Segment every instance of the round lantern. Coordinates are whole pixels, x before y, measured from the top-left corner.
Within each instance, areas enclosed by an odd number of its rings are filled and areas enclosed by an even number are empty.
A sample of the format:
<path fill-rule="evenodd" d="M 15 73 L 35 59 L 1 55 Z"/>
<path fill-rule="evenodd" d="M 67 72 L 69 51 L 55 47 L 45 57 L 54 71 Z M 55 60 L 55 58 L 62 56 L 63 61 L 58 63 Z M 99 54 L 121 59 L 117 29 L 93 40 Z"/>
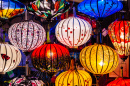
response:
<path fill-rule="evenodd" d="M 130 32 L 130 21 L 115 21 L 109 25 L 108 28 L 108 33 L 112 43 L 113 43 L 114 46 L 118 53 L 122 59 L 126 59 L 126 57 L 124 57 L 130 55 L 130 36 L 129 38 Z"/>
<path fill-rule="evenodd" d="M 99 44 L 93 44 L 95 45 L 88 46 L 82 49 L 82 51 L 80 53 L 80 61 L 83 67 L 87 70 L 94 74 L 106 74 L 112 72 L 117 67 L 119 59 L 118 58 L 118 54 L 110 47 L 105 45 Z"/>
<path fill-rule="evenodd" d="M 104 18 L 117 12 L 118 11 L 119 11 L 123 8 L 123 4 L 117 0 L 84 0 L 84 1 L 78 4 L 78 11 L 83 13 L 92 17 L 95 17 L 96 19 L 100 18 Z"/>
<path fill-rule="evenodd" d="M 35 49 L 32 54 L 31 56 L 32 60 L 32 63 L 35 68 L 41 71 L 52 72 L 56 72 L 56 71 L 64 68 L 69 61 L 70 57 L 69 59 L 69 51 L 64 47 L 60 45 L 56 44 L 47 44 L 40 46 L 41 47 Z"/>
<path fill-rule="evenodd" d="M 35 49 L 36 48 L 40 46 L 44 43 L 46 37 L 46 33 L 43 27 L 40 25 L 34 22 L 30 22 L 32 21 L 28 22 L 22 22 L 13 24 L 9 29 L 8 34 L 9 39 L 12 44 L 20 49 L 24 52 L 30 51 Z"/>
<path fill-rule="evenodd" d="M 84 44 L 85 43 L 90 39 L 92 31 L 92 28 L 90 24 L 88 24 L 90 23 L 86 21 L 77 17 L 70 17 L 68 18 L 63 20 L 59 22 L 57 26 L 56 25 L 56 29 L 55 31 L 56 37 L 58 40 L 59 41 L 63 44 L 69 46 L 71 48 L 77 47 Z"/>
<path fill-rule="evenodd" d="M 22 3 L 16 0 L 1 0 L 0 5 L 1 9 L 0 10 L 0 17 L 6 19 L 8 19 L 14 17 L 16 15 L 24 13 L 24 12 L 26 8 L 26 6 Z"/>
<path fill-rule="evenodd" d="M 107 84 L 107 86 L 130 86 L 130 79 L 127 79 L 119 78 Z"/>
<path fill-rule="evenodd" d="M 20 49 L 18 49 L 15 47 L 11 45 L 7 44 L 0 44 L 0 55 L 1 53 L 0 58 L 0 74 L 3 73 L 4 75 L 4 73 L 12 70 L 16 68 L 19 64 L 21 60 L 21 54 L 19 50 Z"/>

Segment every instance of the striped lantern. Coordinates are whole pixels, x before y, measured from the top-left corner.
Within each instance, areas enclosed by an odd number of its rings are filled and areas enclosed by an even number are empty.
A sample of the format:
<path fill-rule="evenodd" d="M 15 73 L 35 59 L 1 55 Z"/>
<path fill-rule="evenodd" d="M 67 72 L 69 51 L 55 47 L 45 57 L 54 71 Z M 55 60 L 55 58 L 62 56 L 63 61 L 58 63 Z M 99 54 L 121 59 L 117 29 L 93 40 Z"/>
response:
<path fill-rule="evenodd" d="M 40 46 L 44 43 L 46 37 L 46 33 L 43 27 L 40 25 L 34 22 L 30 21 L 28 22 L 21 22 L 13 24 L 9 29 L 8 33 L 9 39 L 12 44 L 20 49 L 24 52 L 28 52 L 35 49 L 36 48 Z"/>
<path fill-rule="evenodd" d="M 11 45 L 7 44 L 0 44 L 0 55 L 1 53 L 0 58 L 0 74 L 2 74 L 3 72 L 3 74 L 12 70 L 16 68 L 19 64 L 21 60 L 21 54 L 19 50 L 20 49 L 18 49 L 15 47 Z"/>
<path fill-rule="evenodd" d="M 95 45 L 88 46 L 82 49 L 80 53 L 80 61 L 83 67 L 87 70 L 94 74 L 106 74 L 111 72 L 115 70 L 118 65 L 118 60 L 119 62 L 118 55 L 115 51 L 116 50 L 114 50 L 110 47 L 105 45 L 99 44 L 93 44 Z"/>
<path fill-rule="evenodd" d="M 88 24 L 90 23 L 86 21 L 77 17 L 70 17 L 68 18 L 63 20 L 59 22 L 57 26 L 56 25 L 56 29 L 55 31 L 56 37 L 58 40 L 60 42 L 65 45 L 69 46 L 71 48 L 77 47 L 84 44 L 85 43 L 90 39 L 92 31 L 92 28 L 90 24 Z"/>
<path fill-rule="evenodd" d="M 45 44 L 37 48 L 33 51 L 31 56 L 32 60 L 32 63 L 35 68 L 41 71 L 52 72 L 56 72 L 56 71 L 64 68 L 69 61 L 70 59 L 69 55 L 69 51 L 64 47 L 60 45 L 56 44 Z"/>

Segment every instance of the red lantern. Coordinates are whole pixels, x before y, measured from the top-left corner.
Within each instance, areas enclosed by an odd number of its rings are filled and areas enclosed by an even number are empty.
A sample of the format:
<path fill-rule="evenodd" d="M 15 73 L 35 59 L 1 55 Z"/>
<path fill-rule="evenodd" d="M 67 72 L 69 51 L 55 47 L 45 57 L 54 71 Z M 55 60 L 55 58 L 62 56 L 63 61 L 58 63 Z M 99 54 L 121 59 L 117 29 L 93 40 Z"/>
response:
<path fill-rule="evenodd" d="M 56 44 L 46 44 L 44 45 L 43 45 L 33 51 L 32 56 L 31 54 L 32 62 L 33 66 L 37 69 L 41 71 L 51 72 L 55 72 L 60 69 L 63 69 L 66 65 L 69 60 L 69 51 L 64 47 L 60 45 Z"/>
<path fill-rule="evenodd" d="M 116 21 L 112 23 L 111 23 L 108 28 L 108 33 L 111 40 L 118 53 L 120 55 L 120 59 L 121 57 L 124 61 L 127 57 L 126 56 L 130 55 L 130 21 Z"/>
<path fill-rule="evenodd" d="M 107 84 L 107 86 L 130 86 L 130 79 L 127 79 L 119 78 Z"/>

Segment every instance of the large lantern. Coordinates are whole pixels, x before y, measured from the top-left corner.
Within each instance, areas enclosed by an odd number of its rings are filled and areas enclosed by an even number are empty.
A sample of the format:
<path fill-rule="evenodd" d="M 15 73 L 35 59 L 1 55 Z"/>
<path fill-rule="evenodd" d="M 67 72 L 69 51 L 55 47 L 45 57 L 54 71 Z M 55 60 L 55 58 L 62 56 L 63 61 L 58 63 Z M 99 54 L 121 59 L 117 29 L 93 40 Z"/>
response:
<path fill-rule="evenodd" d="M 112 43 L 113 43 L 114 46 L 118 53 L 122 59 L 126 59 L 126 56 L 130 55 L 130 36 L 129 38 L 130 34 L 130 21 L 125 21 L 121 20 L 123 21 L 115 21 L 108 26 L 108 33 Z"/>
<path fill-rule="evenodd" d="M 26 8 L 26 6 L 20 2 L 16 0 L 1 0 L 0 5 L 1 9 L 0 10 L 0 17 L 3 18 L 7 19 L 10 18 L 14 17 L 16 15 L 24 13 L 24 12 Z"/>
<path fill-rule="evenodd" d="M 35 68 L 41 71 L 52 72 L 56 72 L 56 71 L 64 68 L 69 61 L 69 51 L 64 47 L 60 45 L 56 44 L 47 44 L 40 46 L 41 47 L 35 49 L 32 54 L 31 56 L 32 60 L 32 63 Z"/>
<path fill-rule="evenodd" d="M 127 79 L 119 78 L 107 84 L 106 86 L 130 86 L 130 79 Z"/>
<path fill-rule="evenodd" d="M 35 49 L 36 48 L 40 46 L 44 43 L 46 37 L 46 33 L 43 27 L 40 25 L 34 22 L 30 22 L 32 21 L 28 22 L 21 22 L 13 24 L 9 29 L 8 33 L 9 39 L 12 44 L 20 49 L 24 52 L 30 51 Z"/>
<path fill-rule="evenodd" d="M 70 17 L 68 18 L 63 20 L 59 22 L 57 26 L 56 27 L 55 33 L 58 40 L 59 41 L 63 44 L 69 46 L 71 48 L 77 47 L 84 44 L 85 43 L 89 40 L 91 36 L 92 28 L 90 24 L 86 21 L 82 19 L 75 17 Z"/>
<path fill-rule="evenodd" d="M 82 49 L 82 51 L 80 53 L 80 61 L 83 67 L 87 70 L 94 74 L 106 74 L 111 72 L 114 71 L 118 64 L 118 54 L 114 51 L 116 50 L 114 50 L 110 47 L 105 45 L 99 44 L 93 44 L 95 45 L 88 46 Z"/>
<path fill-rule="evenodd" d="M 3 73 L 3 74 L 7 72 L 12 70 L 18 66 L 21 60 L 21 54 L 19 50 L 20 49 L 18 49 L 15 47 L 11 45 L 7 44 L 0 44 L 0 55 L 1 53 L 0 58 L 0 74 Z"/>
<path fill-rule="evenodd" d="M 92 17 L 95 17 L 96 19 L 101 18 L 103 18 L 115 13 L 118 11 L 119 11 L 123 8 L 123 4 L 117 0 L 84 0 L 84 1 L 78 4 L 78 11 L 88 15 Z"/>

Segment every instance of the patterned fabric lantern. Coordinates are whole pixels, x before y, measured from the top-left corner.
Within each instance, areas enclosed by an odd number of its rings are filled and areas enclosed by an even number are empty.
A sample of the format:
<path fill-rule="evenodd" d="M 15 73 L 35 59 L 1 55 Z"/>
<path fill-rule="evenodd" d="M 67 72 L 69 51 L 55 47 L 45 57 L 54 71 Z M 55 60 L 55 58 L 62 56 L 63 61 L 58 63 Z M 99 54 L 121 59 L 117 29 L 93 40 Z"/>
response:
<path fill-rule="evenodd" d="M 78 4 L 78 11 L 83 13 L 92 17 L 95 17 L 96 19 L 100 18 L 104 18 L 112 14 L 116 13 L 116 12 L 121 10 L 123 8 L 123 4 L 117 0 L 84 0 L 84 1 Z"/>
<path fill-rule="evenodd" d="M 59 41 L 63 44 L 69 46 L 71 48 L 77 47 L 84 44 L 85 43 L 90 39 L 92 31 L 92 28 L 90 24 L 86 21 L 82 19 L 75 17 L 70 17 L 68 18 L 63 20 L 59 22 L 56 28 L 55 33 L 58 40 Z"/>
<path fill-rule="evenodd" d="M 115 21 L 109 25 L 108 28 L 108 33 L 111 40 L 115 48 L 122 59 L 126 59 L 126 56 L 130 55 L 130 36 L 129 38 L 130 32 L 130 21 Z"/>
<path fill-rule="evenodd" d="M 91 45 L 84 48 L 82 50 L 80 53 L 80 61 L 83 67 L 87 70 L 94 74 L 106 74 L 112 72 L 117 67 L 119 59 L 118 58 L 118 54 L 110 47 L 105 45 L 99 44 L 93 44 L 95 45 Z"/>
<path fill-rule="evenodd" d="M 24 13 L 25 9 L 26 9 L 25 5 L 20 2 L 16 0 L 1 0 L 0 5 L 1 9 L 0 10 L 0 17 L 6 19 L 8 19 L 14 17 L 16 15 Z"/>
<path fill-rule="evenodd" d="M 1 53 L 0 58 L 0 74 L 3 73 L 3 74 L 12 70 L 16 68 L 19 64 L 21 60 L 21 54 L 19 50 L 20 49 L 18 49 L 15 47 L 11 45 L 7 44 L 0 44 L 0 55 Z"/>
<path fill-rule="evenodd" d="M 107 84 L 107 86 L 130 86 L 130 79 L 127 79 L 119 78 Z"/>
<path fill-rule="evenodd" d="M 20 49 L 24 52 L 30 51 L 35 49 L 36 48 L 40 46 L 44 43 L 46 37 L 46 33 L 43 27 L 40 25 L 34 22 L 19 22 L 21 23 L 16 23 L 12 25 L 9 29 L 8 34 L 10 42 L 14 45 Z"/>
<path fill-rule="evenodd" d="M 69 63 L 69 51 L 64 47 L 60 45 L 56 44 L 47 44 L 43 45 L 33 51 L 32 56 L 31 54 L 32 62 L 33 66 L 37 69 L 41 71 L 52 72 L 56 72 L 58 70 L 63 69 L 66 65 L 68 61 Z"/>

